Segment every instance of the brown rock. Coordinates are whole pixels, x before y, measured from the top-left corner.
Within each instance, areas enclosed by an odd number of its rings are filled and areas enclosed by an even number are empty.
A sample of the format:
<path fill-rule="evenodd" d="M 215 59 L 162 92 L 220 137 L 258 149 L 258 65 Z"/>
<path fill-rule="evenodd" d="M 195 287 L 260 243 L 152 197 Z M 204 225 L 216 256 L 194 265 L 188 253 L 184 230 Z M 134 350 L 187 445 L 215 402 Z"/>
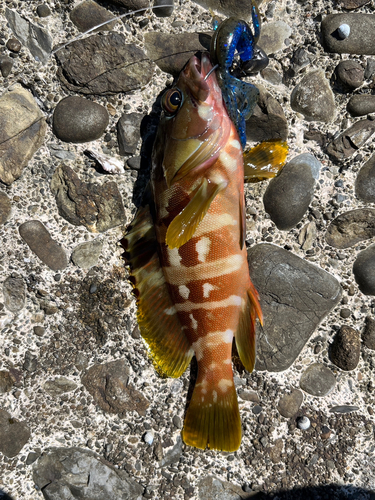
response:
<path fill-rule="evenodd" d="M 372 350 L 375 350 L 375 319 L 374 319 L 369 316 L 366 319 L 365 327 L 362 338 L 363 338 L 364 345 L 368 348 Z"/>
<path fill-rule="evenodd" d="M 370 1 L 371 0 L 340 0 L 340 3 L 341 7 L 347 10 L 353 10 L 363 6 L 364 5 L 368 4 Z"/>
<path fill-rule="evenodd" d="M 14 382 L 14 380 L 11 375 L 8 371 L 0 371 L 0 394 L 3 394 L 10 391 L 13 386 Z"/>
<path fill-rule="evenodd" d="M 277 408 L 280 414 L 286 418 L 290 418 L 296 415 L 303 401 L 303 393 L 297 389 L 293 389 L 291 393 L 283 396 L 280 399 Z"/>
<path fill-rule="evenodd" d="M 375 131 L 375 120 L 365 119 L 357 122 L 352 126 L 346 130 L 330 143 L 327 148 L 327 153 L 333 158 L 337 160 L 342 160 L 352 155 L 369 140 Z"/>
<path fill-rule="evenodd" d="M 358 364 L 360 355 L 360 347 L 361 345 L 359 332 L 352 328 L 344 325 L 336 335 L 330 349 L 330 353 L 329 353 L 331 361 L 337 366 L 343 370 L 348 371 L 354 370 Z"/>
<path fill-rule="evenodd" d="M 0 191 L 0 225 L 4 224 L 6 222 L 10 215 L 11 211 L 11 204 L 10 200 L 6 194 L 2 191 Z"/>
<path fill-rule="evenodd" d="M 325 238 L 328 244 L 336 248 L 342 249 L 350 247 L 361 241 L 371 238 L 375 235 L 375 210 L 364 208 L 363 209 L 351 210 L 340 215 L 335 219 L 331 223 L 327 230 Z"/>
<path fill-rule="evenodd" d="M 270 458 L 272 462 L 276 464 L 280 462 L 281 460 L 281 456 L 283 449 L 283 440 L 280 438 L 275 440 L 275 446 L 271 447 L 270 452 Z"/>
<path fill-rule="evenodd" d="M 30 437 L 30 431 L 25 422 L 21 422 L 10 415 L 7 411 L 0 409 L 0 452 L 9 458 L 15 457 L 19 453 Z"/>

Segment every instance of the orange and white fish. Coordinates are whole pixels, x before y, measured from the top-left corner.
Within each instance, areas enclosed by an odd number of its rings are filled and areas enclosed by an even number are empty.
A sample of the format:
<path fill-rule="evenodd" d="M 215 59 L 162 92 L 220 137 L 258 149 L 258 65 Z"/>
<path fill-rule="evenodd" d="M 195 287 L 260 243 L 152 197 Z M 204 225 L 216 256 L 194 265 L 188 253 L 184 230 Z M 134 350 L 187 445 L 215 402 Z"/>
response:
<path fill-rule="evenodd" d="M 241 423 L 231 361 L 233 337 L 241 360 L 247 371 L 253 371 L 256 350 L 255 333 L 256 317 L 262 322 L 262 314 L 257 293 L 250 279 L 245 241 L 244 170 L 242 147 L 235 127 L 228 116 L 211 62 L 208 54 L 203 53 L 200 59 L 195 56 L 191 58 L 181 73 L 176 84 L 163 95 L 162 102 L 163 111 L 153 151 L 151 180 L 148 193 L 125 237 L 125 242 L 132 280 L 138 300 L 138 321 L 141 333 L 149 346 L 154 360 L 164 374 L 177 378 L 184 372 L 195 353 L 198 366 L 198 377 L 186 415 L 182 435 L 185 443 L 194 447 L 231 451 L 238 449 L 241 441 Z"/>

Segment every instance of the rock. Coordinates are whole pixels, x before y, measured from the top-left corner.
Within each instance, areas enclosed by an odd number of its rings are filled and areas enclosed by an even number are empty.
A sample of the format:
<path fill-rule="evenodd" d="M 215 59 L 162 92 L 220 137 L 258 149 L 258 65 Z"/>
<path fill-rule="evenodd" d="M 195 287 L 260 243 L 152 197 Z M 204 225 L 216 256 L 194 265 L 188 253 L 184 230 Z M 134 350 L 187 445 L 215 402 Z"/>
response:
<path fill-rule="evenodd" d="M 145 9 L 150 6 L 149 5 L 149 0 L 109 0 L 108 4 L 113 4 L 117 5 L 121 7 L 124 7 L 130 11 L 141 9 Z"/>
<path fill-rule="evenodd" d="M 335 406 L 330 408 L 330 412 L 333 413 L 349 413 L 360 410 L 359 409 L 359 407 L 355 406 L 343 405 L 339 405 L 341 406 Z"/>
<path fill-rule="evenodd" d="M 145 115 L 140 113 L 124 113 L 121 117 L 117 123 L 117 135 L 119 147 L 119 152 L 122 157 L 128 154 L 134 154 L 136 151 L 141 138 L 140 128 L 141 126 L 141 122 Z"/>
<path fill-rule="evenodd" d="M 40 4 L 39 6 L 38 4 L 36 11 L 37 11 L 37 15 L 41 18 L 45 18 L 50 16 L 51 15 L 51 11 L 48 5 L 46 4 Z"/>
<path fill-rule="evenodd" d="M 11 204 L 10 200 L 4 191 L 0 191 L 0 225 L 4 224 L 8 219 L 11 213 Z"/>
<path fill-rule="evenodd" d="M 280 463 L 281 459 L 282 459 L 281 455 L 283 451 L 284 446 L 284 442 L 283 439 L 279 438 L 275 440 L 275 446 L 271 447 L 269 452 L 271 461 L 275 464 Z"/>
<path fill-rule="evenodd" d="M 375 243 L 366 249 L 360 252 L 357 257 L 353 265 L 353 271 L 355 279 L 362 293 L 366 295 L 375 295 Z"/>
<path fill-rule="evenodd" d="M 99 239 L 96 239 L 91 241 L 83 243 L 75 247 L 72 253 L 71 259 L 74 264 L 84 269 L 88 269 L 96 265 L 102 250 L 103 245 L 103 241 Z"/>
<path fill-rule="evenodd" d="M 13 418 L 7 411 L 0 409 L 0 452 L 8 458 L 12 458 L 19 454 L 19 453 L 30 438 L 30 431 L 26 423 Z"/>
<path fill-rule="evenodd" d="M 282 83 L 282 75 L 277 71 L 271 68 L 266 68 L 260 72 L 263 79 L 275 86 L 283 84 Z"/>
<path fill-rule="evenodd" d="M 39 259 L 51 269 L 55 271 L 61 270 L 66 268 L 68 261 L 65 251 L 56 241 L 52 239 L 48 231 L 40 221 L 36 220 L 32 220 L 19 225 L 19 232 L 21 236 L 30 248 L 39 258 Z"/>
<path fill-rule="evenodd" d="M 245 401 L 250 401 L 255 403 L 259 403 L 260 401 L 260 399 L 257 393 L 253 391 L 251 391 L 240 389 L 238 392 L 238 394 L 239 398 Z"/>
<path fill-rule="evenodd" d="M 292 29 L 289 25 L 282 21 L 274 21 L 262 25 L 260 37 L 258 43 L 262 48 L 267 55 L 277 53 L 285 47 L 284 42 L 292 33 Z"/>
<path fill-rule="evenodd" d="M 198 51 L 210 50 L 211 38 L 210 34 L 200 33 L 182 33 L 178 34 L 158 32 L 149 32 L 144 35 L 145 50 L 148 57 L 155 62 L 161 70 L 174 76 L 178 76 L 188 60 Z"/>
<path fill-rule="evenodd" d="M 293 389 L 290 394 L 283 395 L 280 399 L 278 404 L 277 409 L 282 416 L 286 418 L 292 418 L 297 414 L 299 409 L 302 404 L 303 400 L 303 393 L 297 389 Z"/>
<path fill-rule="evenodd" d="M 14 384 L 14 380 L 9 371 L 5 371 L 3 370 L 1 371 L 0 372 L 0 395 L 10 391 L 12 388 Z"/>
<path fill-rule="evenodd" d="M 34 334 L 38 336 L 38 337 L 42 337 L 43 336 L 45 332 L 45 328 L 41 326 L 34 326 L 33 330 Z"/>
<path fill-rule="evenodd" d="M 51 191 L 55 196 L 59 214 L 73 225 L 84 225 L 90 232 L 104 232 L 110 229 L 126 222 L 126 219 L 121 195 L 115 182 L 107 182 L 103 184 L 89 183 L 82 182 L 74 171 L 69 167 L 62 165 L 54 172 L 51 182 Z"/>
<path fill-rule="evenodd" d="M 340 0 L 340 6 L 347 10 L 352 10 L 360 7 L 370 2 L 370 0 Z"/>
<path fill-rule="evenodd" d="M 296 157 L 284 166 L 279 175 L 271 180 L 264 195 L 263 200 L 265 209 L 273 221 L 280 230 L 289 230 L 295 226 L 302 218 L 307 210 L 312 200 L 316 181 L 319 177 L 319 173 L 321 166 L 320 162 L 313 156 L 305 153 Z"/>
<path fill-rule="evenodd" d="M 77 384 L 74 382 L 64 377 L 60 377 L 53 380 L 50 380 L 44 383 L 43 388 L 47 393 L 53 397 L 57 397 L 74 390 L 77 388 Z"/>
<path fill-rule="evenodd" d="M 375 30 L 373 29 L 375 22 L 375 14 L 341 13 L 343 14 L 331 14 L 326 16 L 321 23 L 321 28 L 324 46 L 328 52 L 364 55 L 371 55 L 375 54 Z M 350 36 L 345 39 L 340 39 L 337 35 L 337 30 L 341 24 L 347 24 L 350 28 Z"/>
<path fill-rule="evenodd" d="M 243 20 L 247 21 L 251 19 L 251 10 L 249 7 L 249 3 L 245 0 L 220 0 L 220 3 L 216 0 L 194 0 L 194 2 L 198 4 L 207 9 L 211 9 L 220 13 L 228 17 L 236 17 Z"/>
<path fill-rule="evenodd" d="M 293 90 L 291 94 L 291 106 L 293 110 L 302 114 L 307 121 L 318 121 L 328 123 L 332 122 L 336 115 L 336 108 L 333 93 L 323 70 L 319 69 L 312 71 L 305 75 Z"/>
<path fill-rule="evenodd" d="M 361 342 L 359 332 L 349 326 L 343 325 L 334 338 L 333 342 L 330 347 L 329 356 L 331 361 L 337 366 L 343 370 L 348 371 L 354 370 L 357 366 L 359 361 L 360 355 Z"/>
<path fill-rule="evenodd" d="M 58 50 L 55 54 L 60 67 L 57 74 L 64 86 L 72 91 L 85 94 L 106 95 L 135 90 L 145 85 L 151 80 L 154 70 L 154 64 L 149 60 L 141 49 L 134 45 L 126 43 L 125 35 L 116 32 L 110 32 L 109 34 L 99 33 L 84 39 L 77 40 L 65 48 Z"/>
<path fill-rule="evenodd" d="M 302 47 L 299 47 L 294 53 L 291 62 L 291 76 L 295 76 L 305 68 L 311 64 L 315 57 L 309 52 Z"/>
<path fill-rule="evenodd" d="M 9 185 L 21 175 L 24 168 L 37 150 L 42 145 L 46 131 L 46 124 L 44 116 L 38 107 L 31 93 L 24 89 L 19 84 L 15 84 L 0 97 L 0 115 L 1 119 L 0 134 L 0 181 Z"/>
<path fill-rule="evenodd" d="M 300 382 L 300 387 L 306 392 L 314 396 L 323 397 L 327 395 L 334 387 L 336 383 L 336 379 L 332 372 L 327 367 L 320 363 L 314 363 L 305 370 L 301 377 Z"/>
<path fill-rule="evenodd" d="M 364 76 L 366 80 L 369 80 L 374 77 L 375 73 L 375 59 L 368 58 L 367 60 L 365 72 Z"/>
<path fill-rule="evenodd" d="M 13 313 L 17 313 L 23 309 L 25 305 L 26 295 L 26 290 L 24 281 L 22 278 L 9 276 L 10 277 L 6 278 L 3 284 L 3 290 L 5 306 L 7 309 Z"/>
<path fill-rule="evenodd" d="M 128 385 L 128 381 L 130 372 L 124 361 L 125 360 L 117 360 L 101 365 L 95 365 L 89 368 L 81 380 L 83 384 L 99 406 L 105 411 L 111 413 L 117 413 L 121 415 L 125 415 L 127 411 L 137 411 L 140 415 L 144 415 L 149 403 L 145 397 L 138 391 Z"/>
<path fill-rule="evenodd" d="M 223 481 L 213 476 L 206 476 L 201 479 L 198 484 L 198 496 L 199 500 L 242 500 L 244 497 L 244 493 L 242 489 L 238 486 L 225 481 Z"/>
<path fill-rule="evenodd" d="M 375 209 L 361 208 L 362 209 L 353 210 L 343 213 L 333 220 L 327 230 L 325 238 L 328 244 L 336 248 L 342 249 L 350 247 L 361 241 L 371 238 L 375 236 Z"/>
<path fill-rule="evenodd" d="M 81 143 L 93 141 L 102 136 L 109 122 L 109 116 L 106 108 L 92 101 L 80 97 L 72 96 L 60 101 L 56 107 L 53 116 L 53 126 L 54 132 L 58 138 L 66 142 Z"/>
<path fill-rule="evenodd" d="M 90 450 L 76 447 L 68 448 L 57 448 L 53 447 L 45 450 L 34 466 L 33 473 L 33 479 L 39 490 L 43 490 L 43 495 L 46 500 L 57 500 L 61 499 L 72 500 L 78 499 L 93 500 L 124 499 L 131 500 L 140 500 L 144 488 L 128 475 L 126 471 L 117 469 L 98 455 Z"/>
<path fill-rule="evenodd" d="M 181 435 L 178 435 L 176 439 L 176 443 L 172 446 L 173 447 L 162 455 L 164 455 L 160 463 L 161 467 L 167 467 L 175 463 L 179 462 L 180 458 L 182 454 L 182 448 L 183 444 L 182 440 Z"/>
<path fill-rule="evenodd" d="M 350 98 L 347 105 L 347 109 L 353 117 L 366 115 L 371 113 L 375 113 L 375 95 L 359 94 L 361 95 L 355 95 Z"/>
<path fill-rule="evenodd" d="M 47 63 L 50 57 L 52 48 L 52 39 L 49 33 L 46 29 L 34 24 L 20 16 L 16 11 L 5 8 L 5 16 L 9 24 L 11 29 L 15 35 L 22 43 L 22 44 L 28 48 L 35 59 L 45 64 Z"/>
<path fill-rule="evenodd" d="M 355 184 L 355 193 L 358 198 L 363 201 L 367 203 L 375 203 L 375 153 L 361 168 L 357 176 Z"/>
<path fill-rule="evenodd" d="M 7 41 L 6 45 L 7 49 L 12 52 L 17 53 L 19 53 L 22 47 L 21 43 L 15 38 L 11 38 Z"/>
<path fill-rule="evenodd" d="M 246 122 L 246 136 L 249 141 L 260 142 L 264 141 L 277 140 L 286 141 L 288 134 L 288 124 L 282 107 L 275 98 L 270 95 L 262 85 L 257 85 L 260 92 L 257 104 L 251 117 Z"/>
<path fill-rule="evenodd" d="M 318 325 L 328 313 L 338 302 L 341 296 L 341 288 L 339 283 L 335 278 L 318 267 L 300 258 L 288 251 L 271 244 L 260 244 L 248 249 L 248 259 L 251 278 L 260 295 L 260 300 L 264 317 L 264 328 L 257 330 L 257 357 L 256 370 L 282 371 L 291 366 Z"/>
<path fill-rule="evenodd" d="M 375 120 L 365 119 L 357 122 L 341 134 L 330 143 L 327 148 L 327 152 L 333 159 L 342 160 L 352 155 L 371 138 L 375 131 Z"/>
<path fill-rule="evenodd" d="M 317 235 L 316 225 L 314 221 L 311 221 L 302 228 L 299 234 L 298 238 L 298 242 L 303 250 L 306 251 L 312 248 L 313 244 L 316 239 Z"/>
<path fill-rule="evenodd" d="M 85 0 L 74 8 L 69 15 L 70 19 L 81 32 L 85 32 L 111 19 L 113 19 L 114 15 L 106 9 L 102 7 L 92 0 Z M 103 31 L 112 30 L 117 22 L 115 21 L 98 28 L 98 30 Z"/>
<path fill-rule="evenodd" d="M 174 8 L 169 6 L 174 4 L 173 0 L 155 0 L 154 2 L 153 9 L 153 13 L 158 17 L 168 17 L 172 15 Z"/>
<path fill-rule="evenodd" d="M 364 345 L 369 349 L 374 350 L 375 350 L 375 319 L 369 316 L 366 317 L 365 328 L 362 336 Z"/>
<path fill-rule="evenodd" d="M 30 373 L 34 373 L 37 369 L 38 361 L 37 356 L 28 351 L 26 351 L 24 361 L 22 366 L 23 370 L 27 371 Z"/>
<path fill-rule="evenodd" d="M 364 70 L 362 66 L 359 62 L 352 60 L 343 60 L 345 61 L 340 61 L 336 68 L 336 72 L 337 76 L 342 83 L 349 89 L 355 89 L 359 87 L 363 84 L 364 80 Z"/>
<path fill-rule="evenodd" d="M 4 77 L 2 78 L 7 78 L 9 75 L 12 69 L 13 65 L 13 59 L 9 57 L 3 55 L 1 56 L 0 57 L 0 67 L 1 75 Z"/>

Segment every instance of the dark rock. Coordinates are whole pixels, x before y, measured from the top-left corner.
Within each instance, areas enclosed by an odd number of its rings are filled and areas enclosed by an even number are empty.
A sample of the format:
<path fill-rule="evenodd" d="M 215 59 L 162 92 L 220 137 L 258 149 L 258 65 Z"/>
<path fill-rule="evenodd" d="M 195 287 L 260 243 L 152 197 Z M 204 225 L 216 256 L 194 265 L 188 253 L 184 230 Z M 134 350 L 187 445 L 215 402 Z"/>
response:
<path fill-rule="evenodd" d="M 302 47 L 299 47 L 294 53 L 292 58 L 291 60 L 291 64 L 292 76 L 294 76 L 299 73 L 302 69 L 306 68 L 314 60 L 314 56 L 309 52 Z"/>
<path fill-rule="evenodd" d="M 24 89 L 18 84 L 12 86 L 10 90 L 4 93 L 0 98 L 0 114 L 1 118 L 0 135 L 0 181 L 9 185 L 21 175 L 24 167 L 43 143 L 46 130 L 46 124 L 44 116 L 38 107 L 31 93 Z"/>
<path fill-rule="evenodd" d="M 121 7 L 124 7 L 130 11 L 141 9 L 145 9 L 150 6 L 150 4 L 149 0 L 109 0 L 109 3 L 117 5 Z"/>
<path fill-rule="evenodd" d="M 133 156 L 127 160 L 127 166 L 130 168 L 128 169 L 139 171 L 141 167 L 142 158 L 139 156 Z"/>
<path fill-rule="evenodd" d="M 333 93 L 323 70 L 319 69 L 306 74 L 294 89 L 291 94 L 291 106 L 293 110 L 302 114 L 307 121 L 319 121 L 329 123 L 335 118 L 336 110 Z"/>
<path fill-rule="evenodd" d="M 282 50 L 285 46 L 284 41 L 291 35 L 292 31 L 289 25 L 282 21 L 275 21 L 263 24 L 259 40 L 259 45 L 264 51 L 268 55 L 273 54 Z"/>
<path fill-rule="evenodd" d="M 366 80 L 370 80 L 375 74 L 375 59 L 368 58 L 365 71 L 364 76 Z"/>
<path fill-rule="evenodd" d="M 0 452 L 9 458 L 15 457 L 21 450 L 30 438 L 30 431 L 26 423 L 13 418 L 7 411 L 0 409 Z"/>
<path fill-rule="evenodd" d="M 11 312 L 16 313 L 23 309 L 25 305 L 26 295 L 26 290 L 24 280 L 20 278 L 10 276 L 6 278 L 3 284 L 3 288 L 4 300 L 6 308 Z"/>
<path fill-rule="evenodd" d="M 367 203 L 375 203 L 375 153 L 361 168 L 357 176 L 355 184 L 355 192 L 357 197 L 361 200 Z"/>
<path fill-rule="evenodd" d="M 126 219 L 121 195 L 115 182 L 107 182 L 102 185 L 93 183 L 88 183 L 82 182 L 74 171 L 69 167 L 62 165 L 56 169 L 51 182 L 51 188 L 52 192 L 55 196 L 60 215 L 74 225 L 85 225 L 90 232 L 104 232 L 111 228 L 115 227 L 126 222 Z"/>
<path fill-rule="evenodd" d="M 260 244 L 248 249 L 248 259 L 251 278 L 260 295 L 260 300 L 264 317 L 264 325 L 263 329 L 258 328 L 257 335 L 258 342 L 256 370 L 281 371 L 290 367 L 318 325 L 328 313 L 338 302 L 341 296 L 341 286 L 335 278 L 321 269 L 300 258 L 288 251 L 271 244 Z"/>
<path fill-rule="evenodd" d="M 89 368 L 82 378 L 82 383 L 93 397 L 96 403 L 105 411 L 111 413 L 117 413 L 121 415 L 125 415 L 127 411 L 137 411 L 140 415 L 144 415 L 149 403 L 145 397 L 138 391 L 128 385 L 130 370 L 122 359 L 100 365 L 95 365 Z"/>
<path fill-rule="evenodd" d="M 7 41 L 6 46 L 11 52 L 17 53 L 21 51 L 22 46 L 18 39 L 14 38 L 11 38 Z"/>
<path fill-rule="evenodd" d="M 304 133 L 304 139 L 308 140 L 312 140 L 315 141 L 321 146 L 325 145 L 327 141 L 327 136 L 320 131 L 313 128 L 310 126 L 311 128 L 305 132 Z"/>
<path fill-rule="evenodd" d="M 363 116 L 375 112 L 375 95 L 360 94 L 362 95 L 356 95 L 351 97 L 347 105 L 347 109 L 352 116 Z"/>
<path fill-rule="evenodd" d="M 365 328 L 362 336 L 364 345 L 368 348 L 372 350 L 375 350 L 375 319 L 367 315 L 366 319 Z"/>
<path fill-rule="evenodd" d="M 101 500 L 117 499 L 138 500 L 142 497 L 143 487 L 130 477 L 126 471 L 117 469 L 97 454 L 87 449 L 74 447 L 70 448 L 47 448 L 34 466 L 33 473 L 33 479 L 38 488 L 43 491 L 43 495 L 46 500 L 70 499 Z"/>
<path fill-rule="evenodd" d="M 36 355 L 34 355 L 28 351 L 26 351 L 24 361 L 22 368 L 30 373 L 34 373 L 37 369 L 38 360 Z"/>
<path fill-rule="evenodd" d="M 40 337 L 42 337 L 43 336 L 45 332 L 45 328 L 40 326 L 34 326 L 33 330 L 34 334 Z"/>
<path fill-rule="evenodd" d="M 334 338 L 333 342 L 330 347 L 329 356 L 331 361 L 337 366 L 343 370 L 348 371 L 354 370 L 357 366 L 359 361 L 360 355 L 361 342 L 359 332 L 349 326 L 343 325 Z"/>
<path fill-rule="evenodd" d="M 4 191 L 0 191 L 0 225 L 4 224 L 8 219 L 11 213 L 11 204 L 10 200 Z"/>
<path fill-rule="evenodd" d="M 375 30 L 373 29 L 375 24 L 375 14 L 341 13 L 343 14 L 331 14 L 325 17 L 322 22 L 321 27 L 323 39 L 323 44 L 328 52 L 355 54 L 359 55 L 364 54 L 371 55 L 375 54 Z M 336 33 L 341 24 L 346 24 L 350 26 L 350 36 L 344 39 L 340 39 Z"/>
<path fill-rule="evenodd" d="M 364 70 L 362 66 L 359 62 L 352 60 L 343 60 L 345 61 L 340 61 L 336 68 L 336 72 L 337 76 L 344 86 L 350 89 L 355 89 L 359 87 L 363 84 L 364 78 Z"/>
<path fill-rule="evenodd" d="M 275 98 L 274 98 L 267 92 L 263 86 L 259 85 L 258 86 L 260 94 L 252 116 L 246 121 L 246 135 L 248 140 L 256 142 L 275 140 L 279 140 L 286 141 L 288 134 L 288 124 L 282 107 Z"/>
<path fill-rule="evenodd" d="M 199 500 L 241 500 L 245 497 L 242 488 L 234 484 L 221 480 L 213 476 L 208 476 L 201 478 L 198 484 L 198 489 L 199 493 L 198 496 Z"/>
<path fill-rule="evenodd" d="M 86 32 L 92 28 L 112 19 L 113 19 L 114 15 L 106 9 L 102 7 L 92 0 L 85 0 L 74 8 L 69 15 L 70 19 L 81 32 Z M 97 29 L 99 30 L 112 30 L 116 24 L 116 20 Z"/>
<path fill-rule="evenodd" d="M 153 13 L 158 17 L 168 17 L 172 15 L 174 9 L 173 5 L 174 1 L 172 0 L 155 0 L 153 6 Z M 172 5 L 172 7 L 169 6 Z"/>
<path fill-rule="evenodd" d="M 141 137 L 140 130 L 141 122 L 145 115 L 138 113 L 132 113 L 126 114 L 125 112 L 121 117 L 117 123 L 117 135 L 119 146 L 119 151 L 120 155 L 124 156 L 127 154 L 134 154 L 136 150 Z"/>
<path fill-rule="evenodd" d="M 220 0 L 220 3 L 216 0 L 194 0 L 194 2 L 198 4 L 207 9 L 211 9 L 225 15 L 227 17 L 236 17 L 243 20 L 247 21 L 251 19 L 251 9 L 249 9 L 249 3 L 245 0 Z"/>
<path fill-rule="evenodd" d="M 73 96 L 62 99 L 57 105 L 53 115 L 53 126 L 54 132 L 58 138 L 66 142 L 80 143 L 93 141 L 102 136 L 109 122 L 109 116 L 107 110 L 102 106 L 89 100 L 80 97 Z"/>
<path fill-rule="evenodd" d="M 0 67 L 1 75 L 4 77 L 2 78 L 7 78 L 9 75 L 12 69 L 13 65 L 13 59 L 9 57 L 3 55 L 1 56 L 0 57 Z"/>
<path fill-rule="evenodd" d="M 308 367 L 302 375 L 300 381 L 300 387 L 306 392 L 314 396 L 323 397 L 327 395 L 334 387 L 336 383 L 336 379 L 333 373 L 327 367 L 319 363 L 315 363 Z"/>
<path fill-rule="evenodd" d="M 161 467 L 167 467 L 173 464 L 174 463 L 179 462 L 179 460 L 182 454 L 182 448 L 183 444 L 182 439 L 180 435 L 178 435 L 176 441 L 176 442 L 172 447 L 171 449 L 163 453 L 163 457 L 160 463 Z"/>
<path fill-rule="evenodd" d="M 368 4 L 370 1 L 371 0 L 340 0 L 340 3 L 341 7 L 347 10 L 351 10 L 356 9 L 363 6 L 364 5 Z"/>
<path fill-rule="evenodd" d="M 74 390 L 77 388 L 77 384 L 74 382 L 64 377 L 60 377 L 53 380 L 46 381 L 43 386 L 43 388 L 47 393 L 53 397 L 57 397 Z"/>
<path fill-rule="evenodd" d="M 210 34 L 200 33 L 185 33 L 177 34 L 158 32 L 149 32 L 144 35 L 145 50 L 148 57 L 156 63 L 161 70 L 174 76 L 178 76 L 182 69 L 186 64 L 187 60 L 198 51 L 210 50 L 211 38 Z"/>
<path fill-rule="evenodd" d="M 330 412 L 333 413 L 349 413 L 360 410 L 359 409 L 359 407 L 355 406 L 343 405 L 339 405 L 341 406 L 335 406 L 330 408 Z"/>
<path fill-rule="evenodd" d="M 84 269 L 88 269 L 96 265 L 102 250 L 103 245 L 103 241 L 99 239 L 94 240 L 82 243 L 76 247 L 74 249 L 72 253 L 71 258 L 74 264 Z"/>
<path fill-rule="evenodd" d="M 40 4 L 39 6 L 38 4 L 36 11 L 37 11 L 37 15 L 41 18 L 49 17 L 51 15 L 51 11 L 48 5 L 46 4 Z"/>
<path fill-rule="evenodd" d="M 375 244 L 371 245 L 371 246 L 359 253 L 353 265 L 353 271 L 355 279 L 362 293 L 366 295 L 375 295 Z"/>
<path fill-rule="evenodd" d="M 55 54 L 60 67 L 57 74 L 61 81 L 69 90 L 85 94 L 107 95 L 120 93 L 138 89 L 150 81 L 154 71 L 154 64 L 149 60 L 141 49 L 134 45 L 126 44 L 125 35 L 115 32 L 111 32 L 108 34 L 98 33 L 87 38 L 78 40 L 59 50 Z"/>
<path fill-rule="evenodd" d="M 319 173 L 321 165 L 311 154 L 303 154 L 296 157 L 283 167 L 278 176 L 271 180 L 264 195 L 263 201 L 266 212 L 270 215 L 272 220 L 280 230 L 289 230 L 295 226 L 302 218 L 307 210 L 312 200 L 316 181 L 319 177 Z"/>
<path fill-rule="evenodd" d="M 336 248 L 342 249 L 350 247 L 361 241 L 371 238 L 375 236 L 375 209 L 362 208 L 343 213 L 333 220 L 327 230 L 325 238 L 328 244 Z"/>
<path fill-rule="evenodd" d="M 41 453 L 39 452 L 29 452 L 29 453 L 26 459 L 26 465 L 30 465 L 34 463 L 39 457 Z"/>
<path fill-rule="evenodd" d="M 275 70 L 271 68 L 266 68 L 260 72 L 263 79 L 275 86 L 282 84 L 282 77 L 280 73 Z"/>
<path fill-rule="evenodd" d="M 39 259 L 51 269 L 55 271 L 65 269 L 68 263 L 65 251 L 56 241 L 52 239 L 48 231 L 40 221 L 36 220 L 32 220 L 21 224 L 19 228 L 19 233 L 33 252 L 39 257 Z"/>
<path fill-rule="evenodd" d="M 259 403 L 260 401 L 258 394 L 256 392 L 240 389 L 238 393 L 239 398 L 245 401 L 250 401 L 255 403 Z"/>
<path fill-rule="evenodd" d="M 45 64 L 47 63 L 50 57 L 52 48 L 52 39 L 48 31 L 44 28 L 30 22 L 19 15 L 16 11 L 6 8 L 5 12 L 5 16 L 9 24 L 11 29 L 15 35 L 22 43 L 22 44 L 28 48 L 35 59 Z"/>
<path fill-rule="evenodd" d="M 365 119 L 357 122 L 341 134 L 330 143 L 327 148 L 327 153 L 333 158 L 337 160 L 342 160 L 354 154 L 362 146 L 368 141 L 375 131 L 375 120 Z"/>
<path fill-rule="evenodd" d="M 0 395 L 10 391 L 12 388 L 14 384 L 14 380 L 9 371 L 0 371 Z"/>
<path fill-rule="evenodd" d="M 293 389 L 291 393 L 282 396 L 279 401 L 277 408 L 279 412 L 282 416 L 286 418 L 290 418 L 294 417 L 297 413 L 303 401 L 303 393 L 297 389 Z"/>

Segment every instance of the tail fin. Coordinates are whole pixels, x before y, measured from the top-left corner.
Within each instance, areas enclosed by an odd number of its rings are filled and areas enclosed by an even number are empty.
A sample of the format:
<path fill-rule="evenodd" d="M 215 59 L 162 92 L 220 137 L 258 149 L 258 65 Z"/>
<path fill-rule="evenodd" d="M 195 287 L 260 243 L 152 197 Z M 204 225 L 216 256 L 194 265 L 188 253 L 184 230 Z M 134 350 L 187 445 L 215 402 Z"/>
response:
<path fill-rule="evenodd" d="M 230 452 L 236 451 L 240 447 L 242 431 L 236 391 L 233 381 L 230 387 L 226 386 L 226 391 L 219 387 L 215 389 L 207 391 L 212 393 L 203 396 L 199 382 L 199 374 L 198 380 L 193 392 L 192 398 L 186 414 L 182 436 L 184 441 L 187 445 L 202 449 L 206 448 Z"/>

